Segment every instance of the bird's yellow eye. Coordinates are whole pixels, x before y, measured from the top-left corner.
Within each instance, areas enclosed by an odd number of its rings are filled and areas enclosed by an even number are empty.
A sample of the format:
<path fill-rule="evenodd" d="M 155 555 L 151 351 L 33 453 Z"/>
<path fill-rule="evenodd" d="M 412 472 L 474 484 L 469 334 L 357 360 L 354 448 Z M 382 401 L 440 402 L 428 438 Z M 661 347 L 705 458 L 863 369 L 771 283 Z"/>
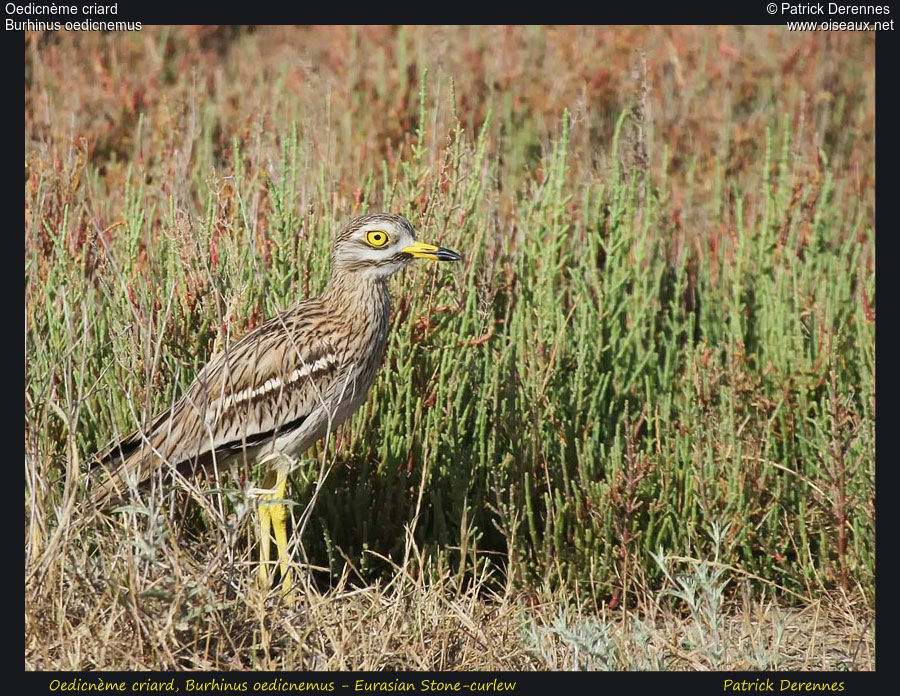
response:
<path fill-rule="evenodd" d="M 366 240 L 372 247 L 382 247 L 387 243 L 388 237 L 385 232 L 378 230 L 374 230 L 366 233 Z"/>

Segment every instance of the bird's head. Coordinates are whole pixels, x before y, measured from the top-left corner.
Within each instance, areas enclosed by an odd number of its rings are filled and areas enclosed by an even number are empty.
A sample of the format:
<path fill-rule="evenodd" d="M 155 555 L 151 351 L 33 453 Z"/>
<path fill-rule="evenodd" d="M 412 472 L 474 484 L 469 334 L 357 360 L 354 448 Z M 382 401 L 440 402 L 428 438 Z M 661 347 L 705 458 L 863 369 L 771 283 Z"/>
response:
<path fill-rule="evenodd" d="M 360 273 L 376 278 L 384 278 L 401 269 L 414 259 L 427 259 L 441 261 L 457 261 L 462 258 L 459 254 L 448 249 L 416 241 L 416 233 L 410 222 L 402 216 L 393 214 L 375 213 L 354 218 L 337 235 L 332 246 L 332 271 Z"/>

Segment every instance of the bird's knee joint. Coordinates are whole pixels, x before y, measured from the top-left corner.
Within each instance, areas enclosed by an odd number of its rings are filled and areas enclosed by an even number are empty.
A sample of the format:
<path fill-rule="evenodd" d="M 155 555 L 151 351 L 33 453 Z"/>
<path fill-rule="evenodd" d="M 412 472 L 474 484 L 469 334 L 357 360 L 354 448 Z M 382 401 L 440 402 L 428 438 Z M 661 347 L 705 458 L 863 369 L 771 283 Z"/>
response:
<path fill-rule="evenodd" d="M 284 522 L 287 518 L 287 507 L 283 504 L 274 504 L 269 507 L 269 516 L 272 518 L 273 522 L 279 523 Z"/>

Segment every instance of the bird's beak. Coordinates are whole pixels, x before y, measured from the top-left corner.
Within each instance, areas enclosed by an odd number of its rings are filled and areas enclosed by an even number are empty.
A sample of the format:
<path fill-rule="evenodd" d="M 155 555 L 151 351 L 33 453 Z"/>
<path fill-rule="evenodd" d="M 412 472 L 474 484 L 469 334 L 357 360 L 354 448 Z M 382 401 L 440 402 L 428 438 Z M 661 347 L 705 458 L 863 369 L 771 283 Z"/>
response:
<path fill-rule="evenodd" d="M 401 250 L 401 253 L 408 254 L 414 258 L 418 258 L 442 261 L 458 261 L 462 259 L 461 255 L 456 252 L 449 249 L 432 245 L 417 241 L 411 245 Z"/>

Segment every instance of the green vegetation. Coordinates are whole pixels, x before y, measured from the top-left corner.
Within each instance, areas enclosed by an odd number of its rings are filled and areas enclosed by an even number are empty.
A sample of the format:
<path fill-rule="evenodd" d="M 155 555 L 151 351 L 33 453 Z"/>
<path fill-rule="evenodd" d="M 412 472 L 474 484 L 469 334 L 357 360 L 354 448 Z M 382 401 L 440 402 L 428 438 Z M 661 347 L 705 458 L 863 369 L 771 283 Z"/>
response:
<path fill-rule="evenodd" d="M 296 520 L 308 506 L 325 462 L 330 466 L 294 554 L 313 567 L 307 609 L 314 616 L 325 591 L 434 585 L 472 601 L 494 594 L 521 612 L 520 593 L 569 599 L 518 620 L 525 658 L 483 665 L 463 661 L 456 666 L 524 668 L 809 667 L 756 648 L 749 658 L 724 645 L 723 606 L 742 587 L 749 596 L 803 608 L 835 591 L 870 611 L 874 603 L 874 42 L 869 36 L 791 34 L 771 29 L 256 29 L 151 29 L 132 35 L 26 37 L 25 330 L 26 628 L 44 636 L 42 647 L 26 645 L 26 666 L 359 667 L 364 659 L 315 663 L 316 647 L 289 653 L 252 609 L 254 541 L 250 470 L 199 482 L 210 504 L 200 510 L 169 489 L 157 489 L 111 521 L 81 509 L 89 455 L 173 402 L 215 350 L 324 285 L 331 233 L 352 216 L 374 210 L 401 212 L 421 235 L 464 253 L 458 269 L 422 265 L 393 280 L 394 319 L 387 359 L 367 402 L 327 445 L 323 458 L 303 463 L 292 476 Z M 649 598 L 691 618 L 685 641 L 716 635 L 697 662 L 668 660 L 658 647 L 635 656 L 597 611 L 647 609 Z M 119 635 L 140 634 L 137 653 L 102 656 L 85 645 L 76 660 L 63 644 L 75 625 L 100 619 Z M 714 606 L 678 584 L 666 563 L 686 557 Z M 140 627 L 142 612 L 171 623 L 157 633 Z M 444 666 L 383 660 L 369 668 Z M 589 617 L 570 622 L 567 603 Z M 557 647 L 582 646 L 571 661 Z M 84 597 L 58 601 L 60 587 Z"/>

